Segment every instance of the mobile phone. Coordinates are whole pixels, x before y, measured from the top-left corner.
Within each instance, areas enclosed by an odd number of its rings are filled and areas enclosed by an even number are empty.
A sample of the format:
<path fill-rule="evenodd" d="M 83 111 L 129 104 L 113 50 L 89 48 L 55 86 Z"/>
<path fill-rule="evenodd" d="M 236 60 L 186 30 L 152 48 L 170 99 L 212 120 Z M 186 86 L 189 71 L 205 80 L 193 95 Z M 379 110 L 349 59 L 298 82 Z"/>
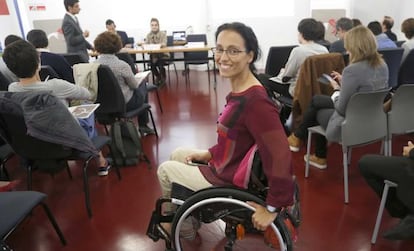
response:
<path fill-rule="evenodd" d="M 205 162 L 197 160 L 190 160 L 186 163 L 189 165 L 196 166 L 209 166 L 209 164 Z"/>
<path fill-rule="evenodd" d="M 334 81 L 336 81 L 328 74 L 323 74 L 323 75 L 329 82 Z"/>
<path fill-rule="evenodd" d="M 318 81 L 323 84 L 329 85 L 331 81 L 334 81 L 332 77 L 327 74 L 323 74 L 322 76 L 318 78 Z"/>

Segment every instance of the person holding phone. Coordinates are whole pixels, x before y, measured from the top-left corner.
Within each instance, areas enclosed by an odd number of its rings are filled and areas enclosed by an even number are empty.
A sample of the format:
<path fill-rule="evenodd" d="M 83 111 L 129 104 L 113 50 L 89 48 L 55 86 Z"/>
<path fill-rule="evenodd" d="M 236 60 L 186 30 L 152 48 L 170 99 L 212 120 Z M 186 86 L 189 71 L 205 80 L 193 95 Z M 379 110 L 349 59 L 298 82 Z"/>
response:
<path fill-rule="evenodd" d="M 346 49 L 350 56 L 350 64 L 343 71 L 342 75 L 334 71 L 329 74 L 334 79 L 329 82 L 334 91 L 331 97 L 324 95 L 315 95 L 312 99 L 310 104 L 304 114 L 302 122 L 296 130 L 289 136 L 288 140 L 291 151 L 298 152 L 303 141 L 307 138 L 307 128 L 317 125 L 321 125 L 326 131 L 327 137 L 317 134 L 315 154 L 310 155 L 309 159 L 304 158 L 311 165 L 318 168 L 323 169 L 327 167 L 327 139 L 331 142 L 341 142 L 341 136 L 340 127 L 345 118 L 345 113 L 349 100 L 354 93 L 359 92 L 365 92 L 387 88 L 388 84 L 388 69 L 381 56 L 377 51 L 377 46 L 376 41 L 370 30 L 362 26 L 357 26 L 346 33 L 344 40 Z"/>
<path fill-rule="evenodd" d="M 216 45 L 214 57 L 221 76 L 230 80 L 231 91 L 226 98 L 226 105 L 217 122 L 217 143 L 208 149 L 204 150 L 181 148 L 176 149 L 171 155 L 170 160 L 162 163 L 159 167 L 157 173 L 164 197 L 170 197 L 173 182 L 184 186 L 194 191 L 213 186 L 233 186 L 244 188 L 246 180 L 239 180 L 240 174 L 246 171 L 249 163 L 248 159 L 252 157 L 257 150 L 261 158 L 263 170 L 267 177 L 269 186 L 268 194 L 266 199 L 267 207 L 249 202 L 256 210 L 252 217 L 252 222 L 257 229 L 263 230 L 275 220 L 278 210 L 293 204 L 294 184 L 292 165 L 292 158 L 284 130 L 279 118 L 278 109 L 268 96 L 266 90 L 254 75 L 255 69 L 254 63 L 258 59 L 260 50 L 256 36 L 251 28 L 241 23 L 234 23 L 226 23 L 218 27 L 216 34 Z M 188 231 L 181 231 L 181 237 L 191 239 L 195 238 L 197 224 L 193 224 L 190 220 Z M 189 161 L 198 161 L 209 164 L 207 166 L 195 166 L 189 165 Z M 166 224 L 162 226 L 168 231 L 170 225 Z"/>

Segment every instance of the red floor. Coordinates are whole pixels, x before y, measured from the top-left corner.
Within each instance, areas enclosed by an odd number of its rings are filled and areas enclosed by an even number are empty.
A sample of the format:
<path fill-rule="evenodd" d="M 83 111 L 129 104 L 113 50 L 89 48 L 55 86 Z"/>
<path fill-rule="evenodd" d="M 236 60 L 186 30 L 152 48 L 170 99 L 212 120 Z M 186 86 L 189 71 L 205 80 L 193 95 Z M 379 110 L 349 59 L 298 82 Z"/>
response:
<path fill-rule="evenodd" d="M 206 148 L 215 142 L 215 129 L 217 117 L 224 105 L 224 98 L 229 90 L 229 83 L 218 77 L 217 92 L 213 88 L 213 83 L 208 83 L 206 73 L 191 71 L 191 84 L 186 86 L 183 77 L 179 73 L 179 84 L 172 73 L 172 82 L 160 91 L 164 113 L 160 113 L 154 96 L 150 97 L 160 137 L 148 136 L 143 139 L 146 152 L 153 164 L 151 170 L 143 163 L 135 167 L 121 168 L 123 179 L 119 182 L 114 172 L 103 178 L 97 176 L 94 168 L 90 168 L 90 189 L 93 214 L 92 220 L 88 218 L 85 209 L 81 173 L 75 163 L 71 168 L 75 178 L 71 181 L 63 171 L 54 177 L 39 173 L 34 174 L 34 189 L 48 194 L 47 202 L 50 206 L 68 242 L 67 246 L 63 247 L 41 209 L 35 210 L 32 216 L 23 222 L 7 240 L 8 244 L 16 251 L 96 250 L 103 251 L 134 251 L 138 250 L 157 251 L 164 250 L 164 243 L 160 241 L 155 243 L 145 235 L 148 221 L 156 199 L 160 194 L 156 173 L 156 169 L 159 163 L 168 159 L 169 153 L 178 146 L 194 146 L 200 148 Z M 374 153 L 379 149 L 379 145 L 357 149 L 352 154 L 353 158 L 350 170 L 350 205 L 343 204 L 343 180 L 340 149 L 336 144 L 329 148 L 328 170 L 317 170 L 312 168 L 308 179 L 304 179 L 304 164 L 303 159 L 304 149 L 298 153 L 294 153 L 294 166 L 300 187 L 303 222 L 299 230 L 299 238 L 295 245 L 295 250 L 302 251 L 325 250 L 348 251 L 357 251 L 373 250 L 377 251 L 404 250 L 414 250 L 414 241 L 389 241 L 379 236 L 376 246 L 371 245 L 370 240 L 379 203 L 379 200 L 364 182 L 356 167 L 356 161 L 363 154 L 369 152 Z M 16 165 L 14 160 L 8 167 L 11 177 L 24 180 L 18 189 L 25 189 L 25 172 Z M 380 233 L 399 222 L 385 213 Z M 407 138 L 400 138 L 395 146 L 396 152 L 400 152 L 402 145 Z M 207 250 L 200 247 L 193 250 Z"/>

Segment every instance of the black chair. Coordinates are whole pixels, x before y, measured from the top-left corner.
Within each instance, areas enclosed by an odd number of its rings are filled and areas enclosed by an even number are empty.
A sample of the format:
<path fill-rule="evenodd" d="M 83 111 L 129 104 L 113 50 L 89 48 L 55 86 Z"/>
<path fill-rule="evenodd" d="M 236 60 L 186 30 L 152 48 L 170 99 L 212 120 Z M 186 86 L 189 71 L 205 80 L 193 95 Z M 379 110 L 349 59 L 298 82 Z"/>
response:
<path fill-rule="evenodd" d="M 386 49 L 382 49 L 377 51 L 381 54 L 382 54 L 383 58 L 387 65 L 389 74 L 388 85 L 389 87 L 393 88 L 397 87 L 398 83 L 398 74 L 404 49 L 402 48 L 390 48 Z"/>
<path fill-rule="evenodd" d="M 52 95 L 47 93 L 11 93 L 5 92 L 0 97 L 1 108 L 0 115 L 0 136 L 11 146 L 15 153 L 25 159 L 27 171 L 27 178 L 28 190 L 32 190 L 32 170 L 38 170 L 53 174 L 66 168 L 68 171 L 67 160 L 83 160 L 83 178 L 86 209 L 89 217 L 92 217 L 89 192 L 89 183 L 87 171 L 90 162 L 104 146 L 110 143 L 111 139 L 106 136 L 97 136 L 91 141 L 78 123 L 69 112 L 65 105 L 59 99 Z M 47 117 L 49 122 L 48 126 L 61 126 L 73 131 L 80 130 L 79 136 L 77 139 L 77 149 L 65 144 L 53 143 L 57 140 L 52 136 L 54 135 L 46 132 L 51 129 L 37 122 L 31 114 L 24 114 L 23 110 L 23 106 L 28 104 L 38 106 L 40 103 L 46 107 L 56 107 L 52 112 L 49 109 L 41 107 L 37 109 L 45 111 L 35 115 L 39 117 Z M 22 96 L 27 95 L 23 103 L 18 103 L 11 97 L 20 95 Z M 35 132 L 40 131 L 44 132 L 42 134 L 47 141 L 31 136 Z M 121 178 L 119 167 L 115 166 L 119 180 Z M 25 123 L 30 123 L 28 127 Z"/>
<path fill-rule="evenodd" d="M 9 87 L 10 82 L 3 74 L 0 70 L 0 91 L 7 91 L 8 89 L 8 85 Z"/>
<path fill-rule="evenodd" d="M 116 56 L 121 60 L 127 62 L 130 67 L 134 75 L 135 74 L 138 72 L 133 58 L 132 58 L 131 54 L 125 53 L 117 53 Z M 133 55 L 135 55 L 134 53 Z"/>
<path fill-rule="evenodd" d="M 10 145 L 5 142 L 0 138 L 1 143 L 0 150 L 0 180 L 10 180 L 10 179 L 9 175 L 5 166 L 6 162 L 12 157 L 14 156 L 14 152 Z"/>
<path fill-rule="evenodd" d="M 170 65 L 172 65 L 174 66 L 174 70 L 176 75 L 176 80 L 178 83 L 178 75 L 174 59 L 175 55 L 175 53 L 170 53 L 170 58 L 167 60 L 166 61 L 168 73 L 168 78 L 169 84 L 171 84 L 170 79 Z M 167 36 L 167 46 L 174 46 L 173 40 L 173 36 Z"/>
<path fill-rule="evenodd" d="M 203 51 L 201 52 L 184 52 L 184 65 L 185 69 L 184 71 L 186 78 L 186 83 L 190 82 L 189 81 L 189 70 L 188 66 L 191 65 L 196 65 L 207 64 L 208 76 L 208 80 L 210 84 L 210 76 L 209 72 L 210 72 L 208 55 L 209 51 Z M 187 41 L 188 43 L 195 42 L 204 42 L 204 45 L 207 45 L 207 38 L 206 34 L 191 34 L 187 35 Z"/>
<path fill-rule="evenodd" d="M 397 41 L 395 42 L 397 46 L 397 47 L 401 47 L 402 45 L 403 44 L 407 41 L 403 40 L 401 41 Z"/>
<path fill-rule="evenodd" d="M 414 72 L 413 68 L 414 62 L 414 50 L 411 50 L 410 52 L 402 63 L 399 70 L 398 79 L 398 86 L 406 84 L 414 84 Z"/>
<path fill-rule="evenodd" d="M 297 45 L 289 45 L 287 46 L 274 46 L 270 47 L 267 58 L 266 63 L 265 70 L 265 74 L 269 75 L 270 76 L 276 76 L 280 71 L 280 69 L 284 68 L 286 63 L 293 48 L 297 47 Z"/>
<path fill-rule="evenodd" d="M 99 123 L 105 125 L 105 129 L 108 135 L 109 133 L 106 125 L 112 125 L 116 120 L 121 119 L 130 119 L 135 117 L 144 112 L 148 112 L 156 135 L 158 138 L 158 134 L 151 110 L 151 106 L 147 103 L 145 103 L 140 107 L 134 110 L 126 112 L 126 106 L 122 92 L 117 80 L 113 72 L 108 66 L 104 65 L 100 65 L 98 69 L 98 91 L 96 103 L 99 103 L 100 105 L 95 112 L 95 115 Z"/>
<path fill-rule="evenodd" d="M 61 78 L 56 72 L 50 65 L 42 65 L 40 70 L 39 72 L 40 78 L 43 82 L 44 81 L 48 79 Z"/>
<path fill-rule="evenodd" d="M 0 192 L 0 236 L 3 243 L 4 243 L 8 237 L 27 216 L 31 214 L 32 211 L 36 206 L 41 205 L 43 208 L 56 232 L 60 239 L 61 243 L 65 246 L 66 242 L 65 238 L 48 206 L 44 202 L 46 195 L 42 193 L 33 191 L 18 191 L 14 192 Z M 6 249 L 0 249 L 3 250 L 8 250 Z"/>
<path fill-rule="evenodd" d="M 73 64 L 84 63 L 88 63 L 88 62 L 84 60 L 80 54 L 76 53 L 62 53 L 64 54 L 59 54 L 61 55 L 66 59 L 71 66 L 75 65 Z"/>

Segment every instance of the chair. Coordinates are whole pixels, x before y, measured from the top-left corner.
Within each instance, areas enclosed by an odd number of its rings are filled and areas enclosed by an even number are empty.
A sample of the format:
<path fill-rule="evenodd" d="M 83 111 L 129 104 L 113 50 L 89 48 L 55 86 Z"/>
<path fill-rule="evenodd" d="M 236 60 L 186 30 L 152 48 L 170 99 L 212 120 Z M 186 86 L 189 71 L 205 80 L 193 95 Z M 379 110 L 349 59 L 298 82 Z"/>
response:
<path fill-rule="evenodd" d="M 186 78 L 186 83 L 190 82 L 189 81 L 189 70 L 188 66 L 191 65 L 196 65 L 207 64 L 208 76 L 208 80 L 210 84 L 210 76 L 209 72 L 210 72 L 209 64 L 208 51 L 203 51 L 201 52 L 184 52 L 184 66 L 185 70 L 184 70 Z M 191 34 L 187 35 L 187 41 L 188 43 L 195 42 L 204 42 L 205 45 L 207 45 L 207 38 L 206 34 Z"/>
<path fill-rule="evenodd" d="M 44 201 L 46 197 L 46 195 L 42 193 L 33 191 L 17 191 L 13 192 L 0 192 L 0 236 L 2 241 L 5 242 L 8 237 L 27 216 L 31 214 L 32 211 L 36 206 L 41 205 L 42 206 L 52 225 L 60 239 L 61 243 L 66 247 L 66 241 L 63 234 L 58 225 L 52 213 L 49 208 Z"/>
<path fill-rule="evenodd" d="M 325 54 L 315 55 L 307 57 L 300 67 L 292 103 L 292 128 L 295 129 L 302 121 L 303 115 L 311 101 L 312 96 L 322 94 L 331 95 L 333 91 L 332 87 L 329 85 L 323 84 L 318 81 L 318 78 L 322 76 L 322 74 L 329 73 L 333 71 L 342 72 L 345 67 L 342 53 L 327 53 Z"/>
<path fill-rule="evenodd" d="M 405 40 L 402 40 L 394 42 L 396 43 L 397 47 L 401 47 L 403 43 L 404 44 L 406 41 Z"/>
<path fill-rule="evenodd" d="M 392 106 L 391 110 L 387 113 L 388 131 L 388 155 L 392 157 L 392 136 L 398 134 L 406 134 L 414 132 L 414 117 L 409 114 L 411 114 L 411 110 L 414 105 L 414 85 L 401 85 L 396 91 L 392 98 Z"/>
<path fill-rule="evenodd" d="M 9 175 L 5 166 L 6 162 L 13 156 L 14 156 L 14 152 L 10 145 L 5 142 L 0 138 L 1 143 L 0 150 L 0 179 L 5 179 L 10 180 L 10 179 Z"/>
<path fill-rule="evenodd" d="M 384 187 L 380 204 L 377 216 L 376 221 L 374 228 L 373 235 L 372 233 L 371 243 L 374 244 L 376 243 L 378 233 L 382 218 L 385 205 L 387 199 L 389 188 L 395 188 L 399 186 L 395 183 L 388 180 L 385 180 L 384 183 Z"/>
<path fill-rule="evenodd" d="M 267 57 L 265 69 L 265 73 L 271 76 L 277 76 L 280 71 L 280 69 L 284 68 L 286 63 L 293 48 L 297 47 L 297 45 L 289 45 L 287 46 L 274 46 L 270 47 Z"/>
<path fill-rule="evenodd" d="M 411 50 L 410 52 L 402 63 L 399 70 L 398 79 L 398 85 L 410 84 L 414 84 L 414 72 L 412 66 L 413 68 L 414 62 L 414 50 Z"/>
<path fill-rule="evenodd" d="M 124 53 L 117 53 L 116 56 L 121 60 L 125 62 L 130 66 L 133 73 L 134 74 L 136 74 L 138 72 L 134 61 L 131 55 L 132 54 Z M 135 55 L 134 53 L 133 55 Z"/>
<path fill-rule="evenodd" d="M 388 86 L 392 88 L 393 88 L 397 87 L 398 83 L 398 74 L 400 67 L 402 57 L 404 50 L 403 48 L 390 48 L 386 49 L 382 49 L 377 51 L 381 54 L 382 54 L 383 58 L 386 63 L 388 67 L 389 76 L 388 81 Z"/>
<path fill-rule="evenodd" d="M 66 59 L 71 66 L 75 65 L 73 64 L 84 63 L 89 63 L 85 61 L 80 54 L 76 53 L 62 53 L 64 54 L 59 54 L 61 55 Z"/>
<path fill-rule="evenodd" d="M 56 72 L 50 65 L 42 65 L 40 70 L 39 73 L 41 81 L 46 81 L 48 79 L 61 78 Z"/>
<path fill-rule="evenodd" d="M 35 92 L 9 93 L 7 91 L 0 96 L 1 109 L 0 114 L 0 136 L 11 146 L 15 153 L 26 160 L 28 190 L 32 190 L 32 170 L 38 170 L 53 174 L 65 168 L 68 170 L 67 165 L 67 160 L 83 160 L 83 178 L 86 209 L 89 217 L 92 217 L 89 192 L 89 182 L 87 172 L 90 161 L 96 157 L 98 151 L 110 142 L 110 138 L 106 136 L 98 136 L 90 140 L 86 135 L 78 123 L 69 112 L 64 104 L 57 98 L 49 93 Z M 44 128 L 45 125 L 34 118 L 45 117 L 47 116 L 49 122 L 48 126 L 55 126 L 59 125 L 61 130 L 67 129 L 73 132 L 66 135 L 56 140 L 55 135 L 47 132 L 50 128 Z M 39 112 L 35 113 L 29 109 L 29 113 L 24 113 L 23 107 L 30 105 L 37 106 Z M 76 143 L 67 141 L 68 135 L 76 135 L 77 139 Z M 39 136 L 39 131 L 44 132 L 41 133 L 43 140 L 30 135 L 35 135 Z M 121 179 L 119 167 L 116 167 L 118 178 Z M 64 144 L 56 142 L 66 142 Z"/>
<path fill-rule="evenodd" d="M 95 112 L 95 115 L 99 123 L 105 125 L 105 129 L 107 133 L 109 133 L 106 126 L 111 124 L 118 119 L 130 119 L 144 112 L 148 112 L 156 135 L 158 138 L 158 134 L 151 109 L 151 107 L 147 102 L 137 109 L 130 111 L 126 112 L 126 104 L 121 89 L 115 76 L 111 69 L 105 65 L 100 65 L 98 69 L 98 91 L 96 103 L 99 103 L 100 105 Z"/>
<path fill-rule="evenodd" d="M 352 147 L 363 146 L 381 140 L 386 140 L 387 134 L 387 124 L 386 115 L 383 110 L 383 102 L 385 97 L 388 93 L 389 89 L 357 93 L 352 95 L 347 105 L 345 119 L 341 127 L 341 142 L 338 142 L 342 145 L 344 180 L 344 193 L 345 203 L 349 203 L 348 182 L 348 167 L 351 155 L 350 151 Z M 326 136 L 325 130 L 320 126 L 316 126 L 308 128 L 308 137 L 306 159 L 309 159 L 310 153 L 312 133 L 317 133 Z M 309 175 L 309 162 L 306 160 L 305 175 L 306 179 Z"/>
<path fill-rule="evenodd" d="M 176 80 L 178 83 L 178 75 L 174 59 L 175 55 L 175 53 L 171 52 L 170 54 L 170 58 L 164 62 L 167 64 L 168 76 L 168 80 L 170 85 L 171 84 L 170 79 L 170 65 L 172 64 L 174 66 L 174 70 L 176 75 Z M 167 36 L 167 46 L 174 46 L 173 36 Z"/>
<path fill-rule="evenodd" d="M 0 91 L 7 91 L 8 89 L 8 85 L 9 87 L 10 82 L 3 74 L 0 70 Z"/>

